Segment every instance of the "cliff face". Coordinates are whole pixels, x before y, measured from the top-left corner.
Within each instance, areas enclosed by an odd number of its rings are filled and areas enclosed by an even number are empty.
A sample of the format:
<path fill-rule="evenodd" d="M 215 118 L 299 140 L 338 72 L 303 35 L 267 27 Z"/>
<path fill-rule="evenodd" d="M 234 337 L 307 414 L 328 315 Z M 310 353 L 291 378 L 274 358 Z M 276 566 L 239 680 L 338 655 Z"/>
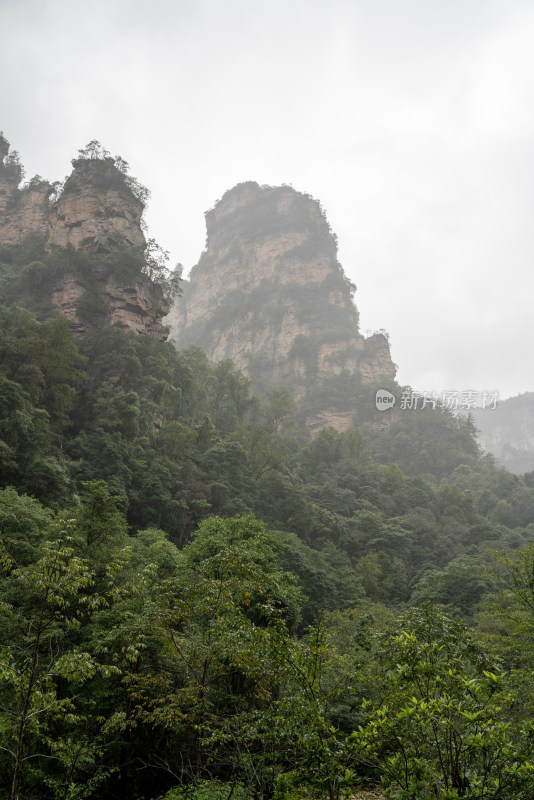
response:
<path fill-rule="evenodd" d="M 81 318 L 80 307 L 90 299 L 99 306 L 98 324 L 119 325 L 136 333 L 143 333 L 161 339 L 166 338 L 167 332 L 161 321 L 168 309 L 160 287 L 156 285 L 141 271 L 142 253 L 146 245 L 141 223 L 144 204 L 132 190 L 127 176 L 117 168 L 115 160 L 109 157 L 81 158 L 73 161 L 74 168 L 55 202 L 49 203 L 55 188 L 45 181 L 35 179 L 22 189 L 18 188 L 23 172 L 18 162 L 10 156 L 8 143 L 0 135 L 0 246 L 23 246 L 31 237 L 44 241 L 47 252 L 70 247 L 77 251 L 97 257 L 90 261 L 86 260 L 84 269 L 66 270 L 58 274 L 49 298 L 69 320 L 77 334 L 85 333 L 88 321 Z M 138 250 L 138 268 L 118 277 L 104 267 L 98 257 L 119 253 L 128 249 Z"/>
<path fill-rule="evenodd" d="M 47 237 L 49 232 L 48 217 L 48 198 L 52 191 L 52 187 L 49 183 L 38 178 L 34 179 L 22 190 L 18 189 L 22 176 L 22 168 L 17 160 L 10 159 L 9 146 L 7 142 L 0 134 L 0 244 L 9 246 L 21 244 L 31 232 L 41 237 Z"/>
<path fill-rule="evenodd" d="M 192 344 L 201 346 L 213 362 L 230 357 L 251 379 L 253 389 L 261 394 L 269 387 L 286 384 L 297 400 L 311 408 L 305 423 L 309 430 L 329 423 L 341 431 L 352 424 L 354 409 L 334 407 L 312 410 L 311 397 L 326 380 L 349 374 L 364 382 L 391 381 L 396 376 L 386 339 L 381 333 L 366 339 L 358 331 L 358 313 L 352 301 L 353 288 L 337 260 L 336 240 L 317 201 L 288 187 L 261 187 L 255 183 L 244 183 L 229 191 L 206 216 L 207 247 L 167 320 L 171 325 L 171 337 L 179 348 Z"/>
<path fill-rule="evenodd" d="M 113 158 L 99 159 L 79 159 L 73 162 L 74 169 L 56 203 L 51 207 L 48 219 L 49 223 L 48 247 L 72 247 L 90 254 L 105 255 L 116 253 L 125 248 L 133 248 L 142 251 L 146 244 L 141 225 L 144 203 L 132 192 L 124 175 L 115 166 Z M 95 295 L 106 323 L 123 327 L 137 334 L 146 334 L 161 339 L 166 339 L 167 330 L 162 324 L 162 317 L 169 311 L 161 289 L 146 276 L 138 271 L 130 275 L 118 276 L 103 268 L 95 261 L 90 275 L 66 274 L 54 288 L 51 299 L 71 321 L 76 331 L 83 334 L 85 327 L 80 320 L 78 310 L 88 293 Z"/>
<path fill-rule="evenodd" d="M 58 200 L 50 209 L 48 245 L 64 247 L 70 244 L 76 249 L 82 248 L 92 252 L 113 252 L 123 245 L 144 248 L 146 243 L 141 227 L 143 204 L 130 190 L 123 174 L 117 170 L 112 158 L 102 159 L 79 159 L 73 162 L 74 170 L 68 179 Z"/>
<path fill-rule="evenodd" d="M 94 266 L 91 271 L 90 279 L 78 273 L 67 273 L 59 277 L 51 293 L 51 302 L 58 308 L 60 313 L 68 318 L 76 335 L 83 335 L 92 326 L 86 322 L 87 316 L 82 316 L 79 310 L 91 295 L 92 305 L 98 309 L 98 323 L 118 326 L 137 334 L 145 334 L 161 340 L 167 339 L 168 329 L 161 322 L 169 307 L 163 297 L 161 290 L 144 275 L 125 281 Z"/>

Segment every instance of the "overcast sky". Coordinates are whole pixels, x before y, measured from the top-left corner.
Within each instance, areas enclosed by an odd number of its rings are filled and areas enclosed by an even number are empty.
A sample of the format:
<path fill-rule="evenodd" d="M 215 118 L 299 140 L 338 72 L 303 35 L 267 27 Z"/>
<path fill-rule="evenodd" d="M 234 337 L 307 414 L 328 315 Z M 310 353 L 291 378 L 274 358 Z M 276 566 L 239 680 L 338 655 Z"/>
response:
<path fill-rule="evenodd" d="M 503 397 L 534 390 L 533 349 L 534 327 L 534 2 L 530 0 L 109 0 L 0 0 L 0 128 L 19 154 L 30 178 L 35 172 L 52 181 L 65 177 L 78 150 L 93 138 L 129 162 L 131 173 L 152 191 L 147 216 L 149 232 L 187 271 L 197 262 L 205 241 L 204 213 L 228 189 L 245 179 L 276 185 L 287 182 L 319 199 L 338 238 L 340 262 L 356 285 L 362 332 L 385 328 L 390 334 L 393 360 L 399 365 L 398 380 L 424 390 L 498 389 Z"/>

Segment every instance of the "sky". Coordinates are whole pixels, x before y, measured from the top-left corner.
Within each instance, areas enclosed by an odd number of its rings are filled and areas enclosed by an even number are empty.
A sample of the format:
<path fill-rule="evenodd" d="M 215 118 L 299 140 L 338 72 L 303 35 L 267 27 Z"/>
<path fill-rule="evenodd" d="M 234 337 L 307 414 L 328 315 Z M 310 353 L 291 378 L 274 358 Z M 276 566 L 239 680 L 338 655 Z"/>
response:
<path fill-rule="evenodd" d="M 534 327 L 534 2 L 528 0 L 221 0 L 0 0 L 0 129 L 19 153 L 27 174 L 58 181 L 71 171 L 70 160 L 93 138 L 128 161 L 131 173 L 152 192 L 146 214 L 149 233 L 187 272 L 197 262 L 205 244 L 204 213 L 234 184 L 249 180 L 272 185 L 286 183 L 319 199 L 339 240 L 339 261 L 355 285 L 363 335 L 382 329 L 388 331 L 399 382 L 421 390 L 497 390 L 503 398 L 534 389 L 533 351 Z"/>

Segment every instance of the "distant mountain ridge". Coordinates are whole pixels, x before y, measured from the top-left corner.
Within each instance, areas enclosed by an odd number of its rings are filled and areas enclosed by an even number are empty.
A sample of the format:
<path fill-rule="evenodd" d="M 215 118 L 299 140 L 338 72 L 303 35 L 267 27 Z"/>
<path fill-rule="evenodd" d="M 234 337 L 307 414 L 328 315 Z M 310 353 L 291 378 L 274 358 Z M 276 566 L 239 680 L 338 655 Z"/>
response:
<path fill-rule="evenodd" d="M 479 438 L 480 443 L 484 450 L 493 454 L 499 462 L 509 470 L 519 474 L 534 471 L 534 392 L 525 392 L 515 397 L 499 402 L 495 410 L 473 410 L 472 415 L 474 422 L 480 433 Z"/>

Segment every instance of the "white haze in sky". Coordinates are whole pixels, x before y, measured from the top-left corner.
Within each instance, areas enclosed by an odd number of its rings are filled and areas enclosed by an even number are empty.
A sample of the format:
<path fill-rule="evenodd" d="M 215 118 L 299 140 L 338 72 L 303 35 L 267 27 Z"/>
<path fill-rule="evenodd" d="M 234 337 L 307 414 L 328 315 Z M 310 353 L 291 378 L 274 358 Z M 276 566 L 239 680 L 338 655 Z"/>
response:
<path fill-rule="evenodd" d="M 35 172 L 52 181 L 65 177 L 78 150 L 93 138 L 129 162 L 131 171 L 153 194 L 146 214 L 150 234 L 188 271 L 197 261 L 206 241 L 203 213 L 234 184 L 247 180 L 276 185 L 286 182 L 320 200 L 339 239 L 339 258 L 348 276 L 356 283 L 362 332 L 387 329 L 400 382 L 427 390 L 498 389 L 503 397 L 534 389 L 532 307 L 534 235 L 534 3 L 530 0 L 220 0 L 25 0 L 0 0 L 0 128 L 19 154 L 30 178 Z"/>

